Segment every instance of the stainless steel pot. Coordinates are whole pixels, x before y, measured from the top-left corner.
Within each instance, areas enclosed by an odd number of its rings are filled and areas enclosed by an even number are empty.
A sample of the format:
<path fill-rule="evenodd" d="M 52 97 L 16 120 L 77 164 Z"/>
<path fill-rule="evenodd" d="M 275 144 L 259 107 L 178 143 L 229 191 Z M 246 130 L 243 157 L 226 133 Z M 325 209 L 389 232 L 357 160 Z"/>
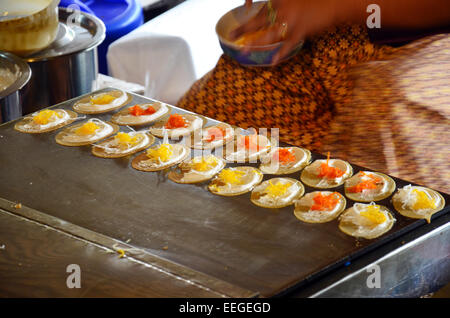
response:
<path fill-rule="evenodd" d="M 23 102 L 23 115 L 27 114 L 86 93 L 96 89 L 95 85 L 98 73 L 97 46 L 105 39 L 105 26 L 101 20 L 89 14 L 59 7 L 59 27 L 57 36 L 50 46 L 43 50 L 23 58 L 31 66 L 32 74 Z"/>
<path fill-rule="evenodd" d="M 12 74 L 16 74 L 16 78 L 14 82 L 4 90 L 0 91 L 0 123 L 6 122 L 18 118 L 22 116 L 22 106 L 26 89 L 32 73 L 28 64 L 18 57 L 12 54 L 4 52 L 0 52 L 0 69 L 8 69 Z"/>

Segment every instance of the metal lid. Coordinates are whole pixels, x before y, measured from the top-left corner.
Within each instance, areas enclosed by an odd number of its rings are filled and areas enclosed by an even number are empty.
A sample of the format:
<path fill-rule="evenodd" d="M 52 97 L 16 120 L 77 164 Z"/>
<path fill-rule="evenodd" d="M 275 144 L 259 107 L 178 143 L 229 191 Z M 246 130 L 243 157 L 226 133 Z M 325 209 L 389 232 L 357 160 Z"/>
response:
<path fill-rule="evenodd" d="M 12 73 L 17 74 L 16 79 L 12 84 L 5 89 L 0 92 L 0 99 L 1 99 L 21 89 L 29 80 L 31 76 L 31 69 L 29 65 L 20 58 L 10 53 L 4 52 L 0 52 L 0 68 L 5 68 L 9 69 Z"/>
<path fill-rule="evenodd" d="M 48 60 L 57 57 L 76 53 L 86 51 L 99 45 L 104 40 L 106 28 L 103 22 L 95 16 L 79 11 L 75 11 L 71 9 L 59 7 L 59 27 L 57 35 L 54 41 L 45 49 L 25 57 L 24 58 L 28 63 L 32 62 Z"/>

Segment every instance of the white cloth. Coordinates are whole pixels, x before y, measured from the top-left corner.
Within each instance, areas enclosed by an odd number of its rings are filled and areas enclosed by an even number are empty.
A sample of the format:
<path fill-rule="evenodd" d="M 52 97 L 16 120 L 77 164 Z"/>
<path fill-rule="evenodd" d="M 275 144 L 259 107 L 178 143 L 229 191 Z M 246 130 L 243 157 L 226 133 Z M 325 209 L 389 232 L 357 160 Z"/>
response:
<path fill-rule="evenodd" d="M 244 0 L 188 0 L 151 20 L 132 32 L 112 43 L 109 48 L 107 56 L 109 71 L 113 77 L 145 86 L 145 95 L 152 98 L 171 104 L 175 104 L 196 80 L 208 72 L 214 67 L 222 53 L 215 30 L 215 26 L 220 17 L 233 8 L 244 4 Z"/>
<path fill-rule="evenodd" d="M 97 78 L 96 85 L 94 90 L 99 90 L 105 88 L 111 87 L 119 89 L 124 90 L 138 94 L 144 94 L 144 87 L 141 85 L 134 83 L 127 82 L 99 73 Z"/>

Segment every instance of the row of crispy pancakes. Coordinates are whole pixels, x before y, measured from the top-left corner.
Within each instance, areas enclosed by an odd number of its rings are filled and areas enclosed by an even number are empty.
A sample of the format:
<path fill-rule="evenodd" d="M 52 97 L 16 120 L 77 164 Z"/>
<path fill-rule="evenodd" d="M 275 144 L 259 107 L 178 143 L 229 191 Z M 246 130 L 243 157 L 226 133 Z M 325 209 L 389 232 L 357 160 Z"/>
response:
<path fill-rule="evenodd" d="M 322 159 L 311 162 L 311 154 L 308 150 L 297 147 L 279 147 L 266 136 L 254 134 L 239 134 L 228 124 L 222 123 L 204 128 L 205 119 L 193 114 L 171 114 L 168 106 L 160 102 L 149 104 L 139 104 L 124 108 L 113 115 L 109 123 L 96 118 L 91 118 L 63 129 L 55 137 L 57 143 L 66 146 L 80 146 L 93 144 L 92 153 L 96 156 L 106 158 L 117 158 L 147 150 L 132 160 L 132 168 L 142 171 L 158 171 L 177 166 L 168 173 L 169 180 L 179 183 L 197 183 L 211 180 L 207 189 L 214 194 L 226 196 L 240 195 L 251 191 L 251 202 L 265 208 L 280 208 L 295 204 L 294 214 L 301 221 L 311 223 L 325 223 L 340 217 L 339 227 L 345 234 L 371 239 L 379 236 L 392 229 L 395 219 L 390 209 L 374 203 L 389 197 L 396 190 L 396 183 L 388 176 L 377 172 L 361 171 L 354 175 L 352 167 L 348 162 L 337 159 Z M 445 205 L 444 198 L 437 192 L 427 188 L 408 185 L 399 190 L 392 198 L 393 207 L 404 217 L 429 219 Z M 61 109 L 46 109 L 26 117 L 15 125 L 16 130 L 27 133 L 42 133 L 56 130 L 81 119 L 75 112 Z M 90 96 L 80 100 L 72 106 L 75 111 L 82 114 L 98 114 L 113 111 L 129 103 L 133 97 L 122 91 L 116 90 Z M 345 197 L 358 202 L 346 210 L 346 198 L 336 191 L 317 191 L 305 194 L 304 184 L 322 190 L 332 189 L 344 184 Z M 224 149 L 221 157 L 210 154 L 190 158 L 190 149 Z M 301 170 L 300 180 L 284 177 L 273 178 L 262 182 L 263 174 L 280 175 L 292 174 Z M 225 167 L 227 162 L 247 162 L 260 160 L 259 169 L 249 166 Z M 119 132 L 119 126 L 142 126 L 153 123 L 148 130 L 141 131 Z M 161 138 L 177 138 L 190 136 L 180 143 L 165 142 L 152 146 L 155 142 L 155 136 Z"/>

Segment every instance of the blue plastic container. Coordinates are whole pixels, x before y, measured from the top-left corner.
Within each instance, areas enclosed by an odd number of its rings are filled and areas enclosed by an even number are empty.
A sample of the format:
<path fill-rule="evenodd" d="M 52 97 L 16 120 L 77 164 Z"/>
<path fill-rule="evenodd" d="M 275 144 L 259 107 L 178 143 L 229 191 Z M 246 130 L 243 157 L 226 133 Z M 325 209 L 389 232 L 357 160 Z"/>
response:
<path fill-rule="evenodd" d="M 74 5 L 78 6 L 78 9 L 82 11 L 90 14 L 95 15 L 93 11 L 89 9 L 89 8 L 83 1 L 79 0 L 61 0 L 59 6 L 62 7 L 69 7 L 70 5 Z M 75 6 L 74 8 L 76 8 Z"/>
<path fill-rule="evenodd" d="M 104 22 L 106 29 L 106 37 L 103 43 L 98 48 L 99 73 L 108 74 L 106 58 L 107 51 L 110 44 L 119 38 L 127 34 L 138 27 L 143 24 L 144 20 L 143 12 L 138 0 L 61 0 L 60 6 L 67 7 L 72 4 L 78 5 L 81 11 L 93 14 Z"/>

